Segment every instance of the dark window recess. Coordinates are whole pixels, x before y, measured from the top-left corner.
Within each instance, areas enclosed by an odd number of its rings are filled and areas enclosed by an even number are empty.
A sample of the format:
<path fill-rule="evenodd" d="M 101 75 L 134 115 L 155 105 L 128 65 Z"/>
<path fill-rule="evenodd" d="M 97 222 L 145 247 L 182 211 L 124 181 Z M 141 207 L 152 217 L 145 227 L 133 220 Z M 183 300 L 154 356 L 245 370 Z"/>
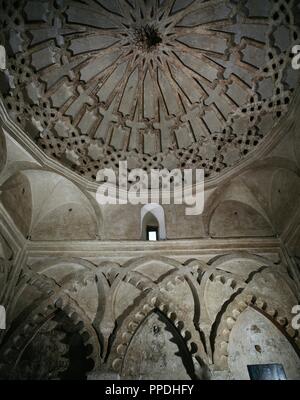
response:
<path fill-rule="evenodd" d="M 158 227 L 155 227 L 147 226 L 146 231 L 147 236 L 146 236 L 148 241 L 157 241 L 159 240 L 158 235 Z"/>
<path fill-rule="evenodd" d="M 249 374 L 251 380 L 287 380 L 285 372 L 283 366 L 280 364 L 262 364 L 260 365 L 249 365 L 247 366 Z"/>

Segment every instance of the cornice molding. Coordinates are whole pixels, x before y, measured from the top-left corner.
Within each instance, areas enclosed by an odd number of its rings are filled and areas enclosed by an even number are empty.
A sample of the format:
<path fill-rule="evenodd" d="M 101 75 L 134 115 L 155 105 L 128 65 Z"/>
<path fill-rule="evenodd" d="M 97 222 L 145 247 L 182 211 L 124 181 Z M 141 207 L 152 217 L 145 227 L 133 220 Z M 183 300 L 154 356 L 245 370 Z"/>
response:
<path fill-rule="evenodd" d="M 243 252 L 261 255 L 266 255 L 277 260 L 280 249 L 280 240 L 276 238 L 265 238 L 209 239 L 177 240 L 169 240 L 157 242 L 131 241 L 111 241 L 49 242 L 27 242 L 27 252 L 30 262 L 40 258 L 51 257 L 83 258 L 90 260 L 97 260 L 97 262 L 118 260 L 123 262 L 130 259 L 148 256 L 166 256 L 180 261 L 184 261 L 195 258 L 208 260 L 218 255 Z"/>

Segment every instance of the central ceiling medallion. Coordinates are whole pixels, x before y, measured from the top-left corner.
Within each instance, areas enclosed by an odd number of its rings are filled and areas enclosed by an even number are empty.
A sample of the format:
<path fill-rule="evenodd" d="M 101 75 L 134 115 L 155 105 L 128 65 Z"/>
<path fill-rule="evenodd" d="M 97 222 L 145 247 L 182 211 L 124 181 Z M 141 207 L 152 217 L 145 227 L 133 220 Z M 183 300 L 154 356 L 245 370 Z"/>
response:
<path fill-rule="evenodd" d="M 144 50 L 148 52 L 155 49 L 162 41 L 162 40 L 158 31 L 155 27 L 147 24 L 146 25 L 142 27 L 135 30 L 136 41 L 139 48 Z"/>

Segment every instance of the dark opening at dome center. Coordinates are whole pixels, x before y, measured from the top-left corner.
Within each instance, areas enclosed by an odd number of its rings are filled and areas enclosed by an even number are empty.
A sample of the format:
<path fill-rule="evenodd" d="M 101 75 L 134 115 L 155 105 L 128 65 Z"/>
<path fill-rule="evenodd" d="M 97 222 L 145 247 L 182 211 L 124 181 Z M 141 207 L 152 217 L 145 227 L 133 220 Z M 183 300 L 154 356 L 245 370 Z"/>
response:
<path fill-rule="evenodd" d="M 136 38 L 138 46 L 148 51 L 152 50 L 159 45 L 162 41 L 162 39 L 157 29 L 153 26 L 147 24 L 147 25 L 144 26 L 137 29 L 136 30 Z"/>

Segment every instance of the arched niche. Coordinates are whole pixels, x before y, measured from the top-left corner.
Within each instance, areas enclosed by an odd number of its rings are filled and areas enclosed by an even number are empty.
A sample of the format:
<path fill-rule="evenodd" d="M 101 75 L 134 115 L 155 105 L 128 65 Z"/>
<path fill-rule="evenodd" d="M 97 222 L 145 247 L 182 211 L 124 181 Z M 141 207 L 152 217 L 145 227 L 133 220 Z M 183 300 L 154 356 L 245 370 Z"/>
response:
<path fill-rule="evenodd" d="M 158 380 L 188 380 L 194 377 L 194 368 L 192 358 L 186 346 L 184 341 L 172 323 L 159 311 L 155 310 L 144 320 L 135 333 L 127 349 L 125 356 L 121 373 L 121 377 L 127 379 Z"/>
<path fill-rule="evenodd" d="M 287 338 L 270 320 L 261 313 L 251 308 L 247 308 L 239 317 L 230 334 L 228 349 L 228 361 L 229 367 L 235 380 L 250 380 L 247 366 L 250 365 L 281 364 L 283 366 L 287 379 L 300 379 L 300 360 L 296 351 L 293 346 Z"/>
<path fill-rule="evenodd" d="M 141 210 L 141 236 L 142 240 L 147 240 L 147 227 L 157 228 L 158 234 L 158 240 L 166 240 L 165 215 L 164 210 L 162 206 L 158 204 L 148 204 L 143 206 Z"/>
<path fill-rule="evenodd" d="M 99 235 L 102 218 L 100 211 L 96 208 L 95 203 L 91 201 L 90 197 L 73 183 L 61 175 L 47 171 L 35 169 L 20 171 L 9 178 L 2 186 L 1 200 L 5 208 L 12 218 L 17 226 L 24 236 L 36 240 L 89 240 L 94 239 Z"/>
<path fill-rule="evenodd" d="M 104 280 L 96 278 L 96 273 L 94 265 L 85 260 L 77 259 L 54 259 L 43 259 L 35 264 L 31 265 L 31 270 L 40 276 L 40 280 L 45 282 L 45 288 L 48 282 L 52 280 L 67 293 L 69 297 L 76 301 L 84 312 L 86 316 L 91 322 L 95 320 L 97 312 L 104 312 L 105 302 L 105 295 L 103 285 Z M 15 306 L 13 310 L 13 318 L 16 319 L 22 312 L 24 316 L 31 308 L 34 302 L 39 302 L 41 297 L 47 294 L 33 284 L 27 284 L 17 294 L 15 300 Z"/>
<path fill-rule="evenodd" d="M 0 370 L 1 377 L 6 379 L 21 380 L 85 380 L 87 374 L 91 371 L 94 366 L 94 361 L 88 357 L 89 348 L 76 324 L 69 314 L 63 310 L 55 309 L 39 315 L 40 319 L 36 324 L 31 323 L 32 331 L 27 336 L 25 335 L 19 340 L 17 358 L 8 359 L 1 365 Z"/>
<path fill-rule="evenodd" d="M 273 231 L 267 220 L 256 210 L 248 205 L 240 202 L 231 200 L 229 201 L 225 201 L 219 204 L 212 215 L 209 226 L 209 232 L 212 237 L 234 237 L 245 236 L 249 237 L 262 236 L 273 236 Z"/>

